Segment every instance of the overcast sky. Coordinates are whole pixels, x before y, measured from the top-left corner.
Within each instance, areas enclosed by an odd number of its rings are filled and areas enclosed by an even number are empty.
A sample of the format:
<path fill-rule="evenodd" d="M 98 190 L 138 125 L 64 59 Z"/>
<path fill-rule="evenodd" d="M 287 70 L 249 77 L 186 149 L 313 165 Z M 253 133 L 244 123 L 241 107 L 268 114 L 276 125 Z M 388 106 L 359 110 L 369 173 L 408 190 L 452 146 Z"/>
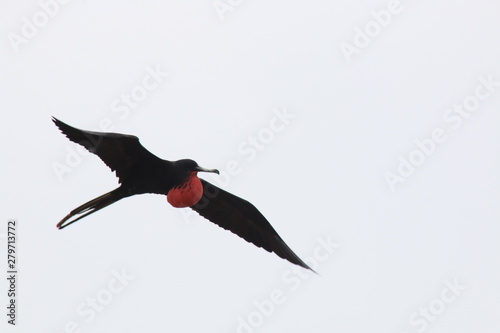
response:
<path fill-rule="evenodd" d="M 170 332 L 288 332 L 349 333 L 496 332 L 500 330 L 499 242 L 500 226 L 500 80 L 499 3 L 493 0 L 467 1 L 252 1 L 234 0 L 176 1 L 0 0 L 0 130 L 2 134 L 0 192 L 1 332 L 51 333 Z M 127 198 L 60 231 L 54 225 L 75 207 L 117 187 L 117 178 L 100 160 L 66 139 L 51 122 L 52 115 L 77 128 L 135 134 L 146 148 L 163 159 L 193 158 L 202 166 L 221 170 L 223 174 L 200 176 L 255 204 L 290 247 L 320 274 L 316 276 L 250 244 L 186 209 L 171 208 L 163 195 L 144 195 Z M 16 326 L 8 325 L 7 222 L 17 220 Z"/>

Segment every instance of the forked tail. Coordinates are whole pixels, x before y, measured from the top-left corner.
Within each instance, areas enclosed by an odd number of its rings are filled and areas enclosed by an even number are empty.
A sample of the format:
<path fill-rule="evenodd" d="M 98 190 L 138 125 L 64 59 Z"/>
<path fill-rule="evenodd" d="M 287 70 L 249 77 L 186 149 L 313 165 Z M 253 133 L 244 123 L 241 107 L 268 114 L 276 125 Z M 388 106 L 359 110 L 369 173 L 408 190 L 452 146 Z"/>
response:
<path fill-rule="evenodd" d="M 62 229 L 83 218 L 84 217 L 93 213 L 127 196 L 124 191 L 122 191 L 120 187 L 114 190 L 98 197 L 74 209 L 57 224 L 57 229 Z M 70 220 L 73 216 L 81 215 L 76 218 L 72 220 Z"/>

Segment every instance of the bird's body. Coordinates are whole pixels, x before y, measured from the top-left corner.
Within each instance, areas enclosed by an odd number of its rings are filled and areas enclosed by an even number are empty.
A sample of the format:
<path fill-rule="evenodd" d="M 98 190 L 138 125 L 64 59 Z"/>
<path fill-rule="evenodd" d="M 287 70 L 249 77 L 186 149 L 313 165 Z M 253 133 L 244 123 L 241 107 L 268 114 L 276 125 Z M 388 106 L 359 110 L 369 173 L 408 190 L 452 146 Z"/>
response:
<path fill-rule="evenodd" d="M 74 209 L 57 224 L 57 228 L 62 229 L 86 216 L 95 212 L 117 201 L 130 196 L 147 193 L 162 194 L 167 196 L 167 201 L 175 208 L 189 207 L 215 224 L 236 234 L 246 240 L 293 263 L 305 268 L 310 269 L 285 243 L 261 213 L 249 202 L 221 189 L 197 176 L 197 172 L 207 172 L 220 173 L 214 169 L 205 169 L 199 166 L 195 161 L 187 159 L 171 161 L 161 159 L 152 154 L 141 145 L 137 137 L 123 134 L 94 132 L 81 130 L 70 126 L 53 117 L 54 123 L 70 140 L 83 146 L 88 150 L 100 157 L 107 166 L 116 173 L 120 186 L 114 190 L 96 198 Z"/>

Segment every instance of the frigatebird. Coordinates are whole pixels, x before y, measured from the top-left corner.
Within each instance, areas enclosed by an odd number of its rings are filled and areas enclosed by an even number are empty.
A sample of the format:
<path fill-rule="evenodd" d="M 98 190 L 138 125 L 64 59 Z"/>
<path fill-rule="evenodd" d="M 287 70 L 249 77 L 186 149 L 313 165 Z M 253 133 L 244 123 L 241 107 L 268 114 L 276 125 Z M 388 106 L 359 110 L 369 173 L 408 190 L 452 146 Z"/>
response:
<path fill-rule="evenodd" d="M 189 207 L 205 218 L 223 228 L 230 231 L 249 242 L 268 251 L 272 252 L 294 264 L 310 270 L 313 270 L 290 249 L 267 220 L 253 204 L 222 189 L 198 177 L 197 172 L 210 172 L 219 174 L 219 170 L 202 168 L 194 161 L 190 159 L 183 159 L 176 161 L 171 161 L 160 159 L 142 146 L 137 136 L 116 133 L 96 132 L 77 129 L 53 117 L 53 122 L 68 139 L 83 146 L 90 152 L 95 154 L 115 173 L 120 183 L 119 187 L 88 202 L 74 209 L 57 224 L 57 228 L 62 229 L 91 214 L 124 198 L 135 195 L 149 193 L 166 195 L 169 203 L 173 206 L 179 208 Z"/>

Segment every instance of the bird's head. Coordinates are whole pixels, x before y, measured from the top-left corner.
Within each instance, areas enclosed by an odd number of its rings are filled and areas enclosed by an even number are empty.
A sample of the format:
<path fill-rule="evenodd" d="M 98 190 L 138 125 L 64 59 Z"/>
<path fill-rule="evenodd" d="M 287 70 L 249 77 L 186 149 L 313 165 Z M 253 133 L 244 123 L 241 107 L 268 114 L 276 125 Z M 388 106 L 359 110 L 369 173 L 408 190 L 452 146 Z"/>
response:
<path fill-rule="evenodd" d="M 202 172 L 209 172 L 219 174 L 221 173 L 216 169 L 207 169 L 200 166 L 194 160 L 188 159 L 183 159 L 174 162 L 175 167 L 177 168 L 179 172 L 187 176 L 193 173 Z"/>

